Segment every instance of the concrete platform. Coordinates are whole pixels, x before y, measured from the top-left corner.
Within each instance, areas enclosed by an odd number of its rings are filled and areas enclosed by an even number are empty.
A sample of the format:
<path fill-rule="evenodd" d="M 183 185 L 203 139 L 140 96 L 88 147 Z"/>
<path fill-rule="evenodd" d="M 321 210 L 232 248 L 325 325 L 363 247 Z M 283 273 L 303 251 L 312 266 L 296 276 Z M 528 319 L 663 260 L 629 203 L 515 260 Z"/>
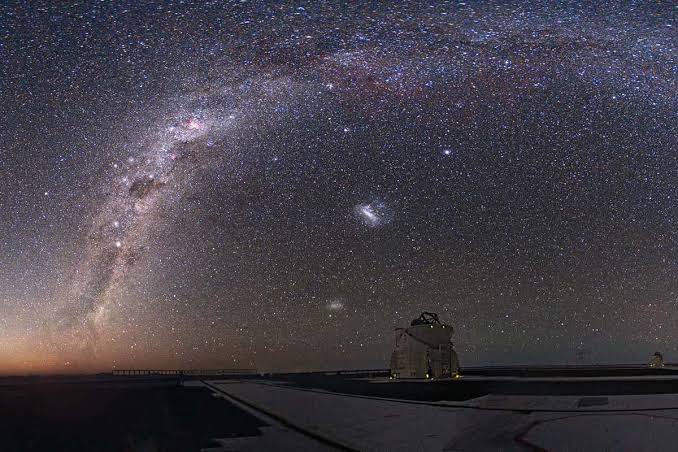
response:
<path fill-rule="evenodd" d="M 242 380 L 217 380 L 204 383 L 213 390 L 284 420 L 298 429 L 327 439 L 344 450 L 387 451 L 515 451 L 538 450 L 560 451 L 615 450 L 652 451 L 675 450 L 675 439 L 678 435 L 678 395 L 562 396 L 523 396 L 491 395 L 462 402 L 437 402 L 396 400 L 294 387 L 285 382 Z"/>

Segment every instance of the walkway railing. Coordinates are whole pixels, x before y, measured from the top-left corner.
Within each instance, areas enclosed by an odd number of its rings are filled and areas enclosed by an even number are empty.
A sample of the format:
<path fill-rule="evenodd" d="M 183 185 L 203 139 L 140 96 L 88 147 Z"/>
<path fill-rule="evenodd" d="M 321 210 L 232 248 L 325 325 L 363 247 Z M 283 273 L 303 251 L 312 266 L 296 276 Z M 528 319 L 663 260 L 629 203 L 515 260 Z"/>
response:
<path fill-rule="evenodd" d="M 218 376 L 241 375 L 256 374 L 256 369 L 162 369 L 158 370 L 146 369 L 116 369 L 112 370 L 112 375 L 133 376 L 168 375 L 185 376 Z"/>

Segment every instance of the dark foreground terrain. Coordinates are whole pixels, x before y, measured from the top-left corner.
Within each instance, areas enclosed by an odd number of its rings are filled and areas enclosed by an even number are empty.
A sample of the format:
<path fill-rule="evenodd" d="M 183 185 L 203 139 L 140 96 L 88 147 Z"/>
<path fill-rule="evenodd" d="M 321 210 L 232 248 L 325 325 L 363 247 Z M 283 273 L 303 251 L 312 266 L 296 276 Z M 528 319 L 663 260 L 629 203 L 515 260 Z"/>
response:
<path fill-rule="evenodd" d="M 0 451 L 93 451 L 102 452 L 149 451 L 165 451 L 188 452 L 212 445 L 211 438 L 220 438 L 260 435 L 258 428 L 266 424 L 224 400 L 213 397 L 210 391 L 204 388 L 178 387 L 174 379 L 108 381 L 95 379 L 84 381 L 31 379 L 0 382 Z"/>
<path fill-rule="evenodd" d="M 189 452 L 216 445 L 213 438 L 261 437 L 260 427 L 269 425 L 224 399 L 214 397 L 211 390 L 204 387 L 178 385 L 178 378 L 151 374 L 140 376 L 117 376 L 101 374 L 96 376 L 13 378 L 0 379 L 0 452 L 8 451 Z M 360 397 L 364 396 L 422 401 L 461 401 L 488 394 L 555 395 L 599 396 L 641 394 L 669 394 L 678 392 L 678 368 L 649 369 L 643 366 L 515 367 L 471 368 L 462 369 L 462 378 L 453 380 L 389 380 L 387 370 L 317 372 L 273 375 L 240 375 L 236 378 L 244 382 L 270 379 L 275 384 L 281 383 L 304 391 L 318 389 Z M 230 378 L 222 376 L 204 377 L 193 377 L 216 381 Z"/>

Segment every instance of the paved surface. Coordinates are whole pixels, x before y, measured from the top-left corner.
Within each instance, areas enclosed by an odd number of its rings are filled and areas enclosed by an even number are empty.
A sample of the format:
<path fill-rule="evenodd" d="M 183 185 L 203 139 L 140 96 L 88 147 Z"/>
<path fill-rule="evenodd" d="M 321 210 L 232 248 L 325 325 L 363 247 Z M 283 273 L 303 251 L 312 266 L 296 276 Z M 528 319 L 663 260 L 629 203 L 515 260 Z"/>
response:
<path fill-rule="evenodd" d="M 305 386 L 298 386 L 294 380 L 258 379 L 188 381 L 180 388 L 174 379 L 114 379 L 93 376 L 82 379 L 21 379 L 0 385 L 0 451 L 111 451 L 122 452 L 197 451 L 210 452 L 359 450 L 364 451 L 522 451 L 537 450 L 560 451 L 678 451 L 678 394 L 618 395 L 600 395 L 601 388 L 609 388 L 609 383 L 586 383 L 599 390 L 593 395 L 536 395 L 490 394 L 463 401 L 431 399 L 407 400 L 370 396 L 371 391 L 380 394 L 400 394 L 383 388 L 398 388 L 402 385 L 376 384 L 366 380 L 355 384 L 345 378 L 332 384 L 337 388 L 358 389 L 357 395 L 316 389 L 317 379 L 303 380 Z M 459 381 L 407 382 L 408 393 L 419 394 L 420 389 L 435 388 L 426 396 L 447 395 Z M 555 394 L 562 381 L 553 381 L 543 388 Z"/>
<path fill-rule="evenodd" d="M 242 435 L 238 437 L 213 437 L 212 442 L 217 444 L 212 447 L 202 448 L 200 452 L 230 452 L 234 451 L 243 452 L 275 451 L 284 452 L 296 452 L 300 451 L 321 452 L 341 450 L 343 448 L 334 446 L 331 441 L 325 442 L 311 437 L 303 432 L 298 431 L 285 425 L 275 418 L 261 411 L 244 404 L 207 382 L 192 381 L 184 383 L 184 386 L 191 388 L 200 387 L 215 391 L 213 395 L 228 404 L 242 411 L 246 415 L 257 419 L 262 423 L 256 435 Z"/>
<path fill-rule="evenodd" d="M 458 431 L 471 429 L 480 422 L 486 422 L 497 417 L 497 413 L 465 410 L 412 403 L 405 403 L 361 397 L 350 397 L 331 393 L 294 389 L 281 385 L 258 383 L 225 381 L 210 383 L 225 392 L 291 421 L 307 430 L 325 435 L 356 450 L 412 451 L 421 450 L 443 450 L 450 440 L 449 431 L 451 425 Z"/>
<path fill-rule="evenodd" d="M 390 400 L 297 388 L 269 381 L 231 381 L 210 381 L 218 390 L 288 421 L 301 429 L 319 434 L 355 450 L 376 451 L 493 451 L 497 450 L 514 451 L 538 450 L 561 451 L 650 451 L 675 450 L 678 436 L 678 395 L 599 396 L 595 397 L 563 396 L 487 396 L 465 402 L 439 403 Z"/>

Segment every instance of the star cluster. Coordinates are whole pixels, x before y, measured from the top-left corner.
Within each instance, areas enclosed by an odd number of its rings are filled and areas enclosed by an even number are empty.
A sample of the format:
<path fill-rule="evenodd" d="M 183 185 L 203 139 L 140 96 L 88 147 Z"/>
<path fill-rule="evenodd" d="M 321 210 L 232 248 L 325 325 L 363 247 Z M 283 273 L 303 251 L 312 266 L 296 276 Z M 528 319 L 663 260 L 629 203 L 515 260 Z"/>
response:
<path fill-rule="evenodd" d="M 0 372 L 98 371 L 126 367 L 256 367 L 265 371 L 387 366 L 395 326 L 406 325 L 423 310 L 436 312 L 456 329 L 455 342 L 463 364 L 645 361 L 656 349 L 674 357 L 678 327 L 678 182 L 675 12 L 670 4 L 637 2 L 543 3 L 480 1 L 452 2 L 357 2 L 170 1 L 156 2 L 2 3 L 0 11 L 0 207 Z"/>

